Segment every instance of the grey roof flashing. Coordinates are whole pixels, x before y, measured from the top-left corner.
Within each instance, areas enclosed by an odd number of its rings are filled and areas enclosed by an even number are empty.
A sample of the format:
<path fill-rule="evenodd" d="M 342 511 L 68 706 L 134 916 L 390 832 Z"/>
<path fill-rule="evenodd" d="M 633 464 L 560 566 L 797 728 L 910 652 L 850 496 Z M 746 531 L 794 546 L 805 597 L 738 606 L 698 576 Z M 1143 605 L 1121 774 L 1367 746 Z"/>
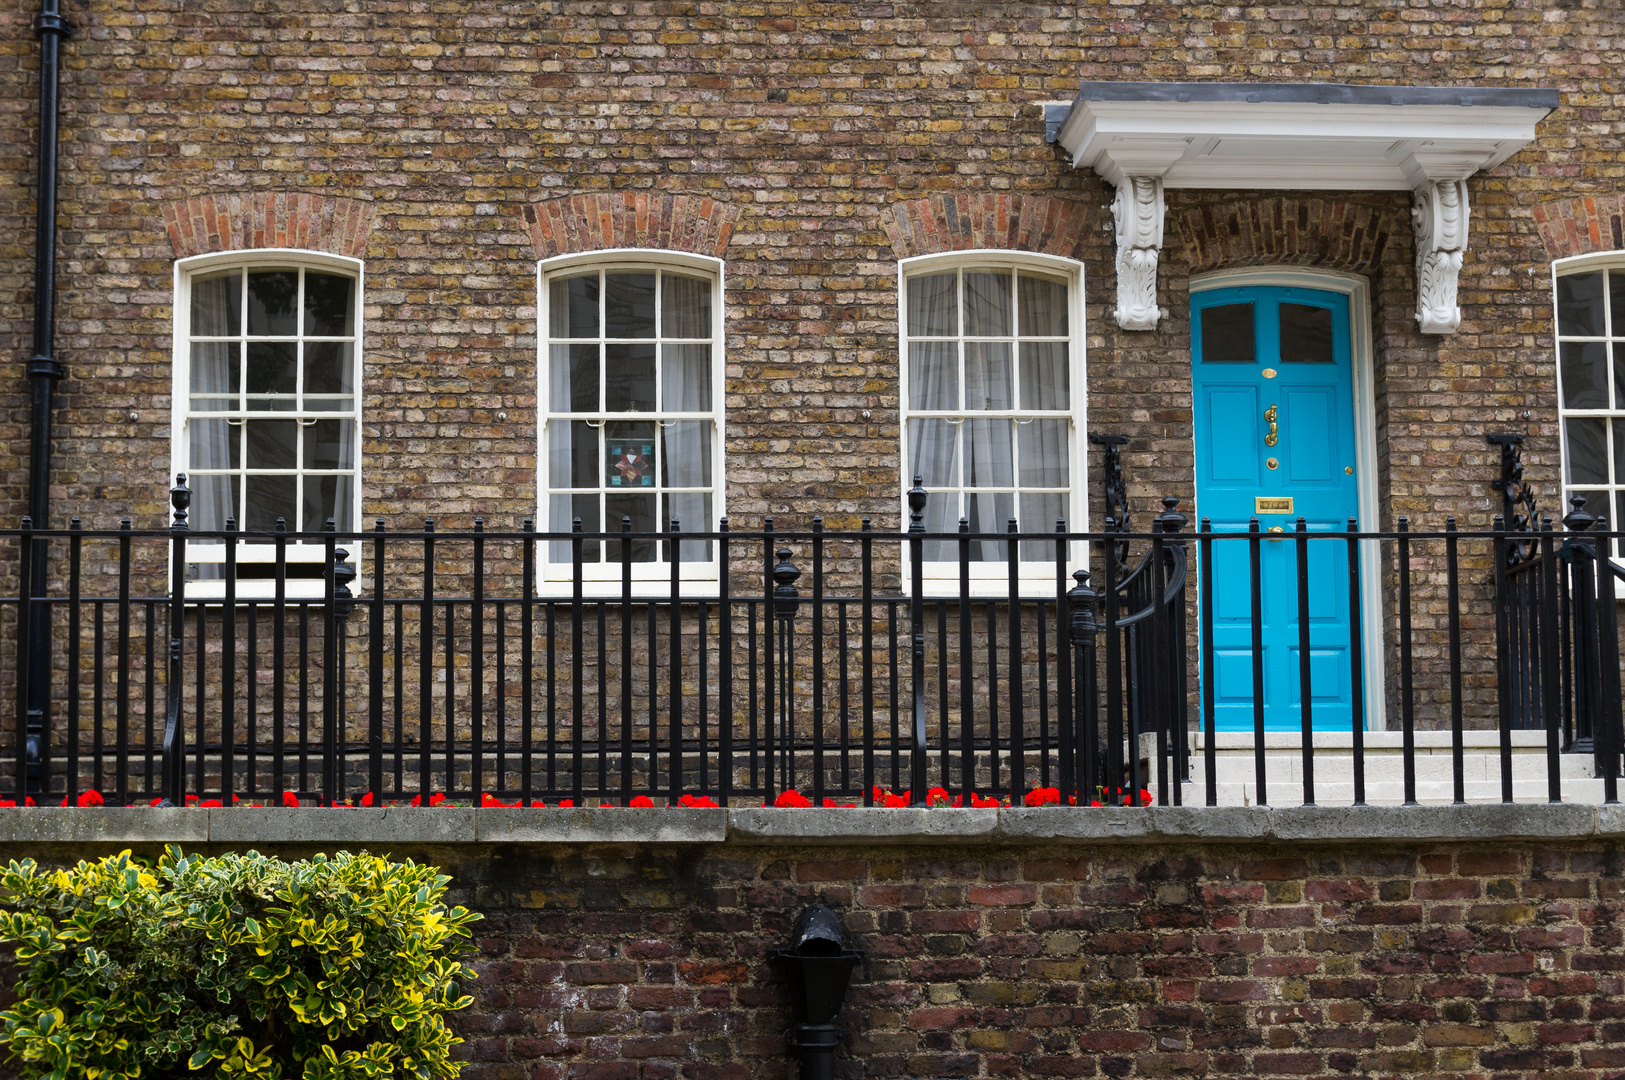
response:
<path fill-rule="evenodd" d="M 1143 102 L 1244 103 L 1484 107 L 1557 109 L 1561 103 L 1559 90 L 1545 88 L 1447 87 L 1303 83 L 1145 82 L 1083 81 L 1072 105 L 1046 105 L 1046 140 L 1053 143 L 1071 111 L 1080 102 Z"/>

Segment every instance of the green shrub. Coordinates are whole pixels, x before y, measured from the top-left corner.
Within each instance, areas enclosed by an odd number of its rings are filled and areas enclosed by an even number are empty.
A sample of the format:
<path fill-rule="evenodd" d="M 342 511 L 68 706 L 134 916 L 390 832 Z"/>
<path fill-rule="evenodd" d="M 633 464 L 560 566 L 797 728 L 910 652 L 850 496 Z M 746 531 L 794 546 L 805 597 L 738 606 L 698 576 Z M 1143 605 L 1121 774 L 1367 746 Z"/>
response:
<path fill-rule="evenodd" d="M 194 1076 L 239 1080 L 450 1080 L 458 1072 L 448 1053 L 456 1042 L 442 1016 L 471 1002 L 458 994 L 457 980 L 472 977 L 459 960 L 471 945 L 468 925 L 480 916 L 442 903 L 448 878 L 428 867 L 345 853 L 291 863 L 255 853 L 187 857 L 173 846 L 153 865 L 125 853 L 65 870 L 40 869 L 32 860 L 11 863 L 0 877 L 7 911 L 0 911 L 0 941 L 16 942 L 18 1003 L 0 1014 L 8 1047 L 25 1078 L 105 1080 Z"/>

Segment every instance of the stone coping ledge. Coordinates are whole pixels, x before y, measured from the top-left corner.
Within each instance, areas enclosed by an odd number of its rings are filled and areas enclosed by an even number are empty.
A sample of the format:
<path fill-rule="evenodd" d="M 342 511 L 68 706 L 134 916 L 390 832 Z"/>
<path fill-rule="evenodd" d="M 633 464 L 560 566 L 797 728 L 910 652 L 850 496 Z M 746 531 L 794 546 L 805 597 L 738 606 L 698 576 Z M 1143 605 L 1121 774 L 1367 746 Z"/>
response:
<path fill-rule="evenodd" d="M 0 844 L 317 844 L 325 846 L 368 844 L 581 844 L 920 845 L 1020 845 L 1096 843 L 1421 842 L 1471 840 L 1564 840 L 1625 839 L 1625 805 L 1494 804 L 1490 805 L 1385 807 L 1218 807 L 938 809 L 633 809 L 399 808 L 377 809 L 160 809 L 56 808 L 0 811 Z"/>

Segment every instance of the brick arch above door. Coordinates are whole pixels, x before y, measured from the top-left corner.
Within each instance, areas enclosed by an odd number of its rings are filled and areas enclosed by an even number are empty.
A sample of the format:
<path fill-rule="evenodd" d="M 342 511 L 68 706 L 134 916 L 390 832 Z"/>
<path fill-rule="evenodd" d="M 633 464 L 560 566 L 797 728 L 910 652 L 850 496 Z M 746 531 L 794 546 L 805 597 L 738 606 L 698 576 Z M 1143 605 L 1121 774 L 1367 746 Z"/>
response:
<path fill-rule="evenodd" d="M 177 258 L 235 250 L 273 248 L 318 251 L 358 258 L 365 256 L 374 210 L 371 201 L 301 192 L 253 192 L 245 193 L 202 195 L 163 204 L 162 217 Z"/>
<path fill-rule="evenodd" d="M 721 258 L 728 247 L 739 215 L 738 206 L 705 195 L 638 191 L 566 195 L 524 206 L 524 215 L 537 259 L 609 249 L 656 249 L 687 252 Z"/>
<path fill-rule="evenodd" d="M 1545 201 L 1536 205 L 1532 213 L 1540 236 L 1551 260 L 1598 252 L 1625 249 L 1625 195 L 1613 194 Z"/>
<path fill-rule="evenodd" d="M 1302 196 L 1266 196 L 1238 199 L 1233 196 L 1202 198 L 1195 205 L 1169 206 L 1166 223 L 1186 247 L 1189 270 L 1194 273 L 1224 268 L 1263 265 L 1299 265 L 1369 274 L 1377 272 L 1396 232 L 1410 228 L 1402 195 L 1389 204 L 1370 198 L 1306 195 Z"/>
<path fill-rule="evenodd" d="M 1041 196 L 1000 193 L 996 194 L 941 194 L 896 203 L 883 214 L 881 223 L 898 259 L 963 250 L 996 249 L 1034 252 L 1082 259 L 1089 239 L 1089 207 L 1081 201 Z"/>

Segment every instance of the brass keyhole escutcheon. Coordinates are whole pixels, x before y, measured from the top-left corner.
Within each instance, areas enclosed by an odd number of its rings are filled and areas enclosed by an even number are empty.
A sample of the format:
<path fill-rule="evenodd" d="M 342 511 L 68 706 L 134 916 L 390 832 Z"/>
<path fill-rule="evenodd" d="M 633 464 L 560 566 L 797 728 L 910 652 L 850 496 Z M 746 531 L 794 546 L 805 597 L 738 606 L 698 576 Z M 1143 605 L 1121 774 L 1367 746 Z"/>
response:
<path fill-rule="evenodd" d="M 1271 457 L 1266 460 L 1266 465 L 1268 469 L 1273 470 L 1277 469 L 1279 464 L 1278 459 Z"/>
<path fill-rule="evenodd" d="M 1353 475 L 1355 469 L 1351 466 L 1345 466 L 1344 471 L 1346 475 Z"/>
<path fill-rule="evenodd" d="M 1264 440 L 1265 446 L 1274 447 L 1278 442 L 1277 405 L 1271 404 L 1264 413 L 1264 420 L 1269 424 L 1269 430 Z"/>

